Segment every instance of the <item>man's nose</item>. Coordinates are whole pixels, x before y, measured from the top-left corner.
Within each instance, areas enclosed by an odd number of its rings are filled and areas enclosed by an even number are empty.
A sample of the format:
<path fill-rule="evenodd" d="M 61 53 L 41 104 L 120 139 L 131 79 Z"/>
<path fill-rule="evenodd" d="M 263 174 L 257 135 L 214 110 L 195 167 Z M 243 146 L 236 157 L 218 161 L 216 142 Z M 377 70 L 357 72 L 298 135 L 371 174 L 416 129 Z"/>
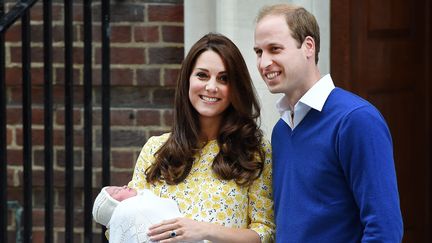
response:
<path fill-rule="evenodd" d="M 259 63 L 259 67 L 260 69 L 264 69 L 271 65 L 273 62 L 270 55 L 263 53 L 262 53 Z"/>

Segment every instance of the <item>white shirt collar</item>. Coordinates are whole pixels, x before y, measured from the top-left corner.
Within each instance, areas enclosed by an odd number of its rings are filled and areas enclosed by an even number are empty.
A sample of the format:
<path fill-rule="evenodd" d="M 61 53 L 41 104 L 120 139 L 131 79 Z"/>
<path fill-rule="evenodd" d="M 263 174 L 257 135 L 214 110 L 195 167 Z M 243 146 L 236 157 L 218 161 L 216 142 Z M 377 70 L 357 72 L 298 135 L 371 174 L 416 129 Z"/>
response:
<path fill-rule="evenodd" d="M 294 121 L 291 120 L 291 110 L 288 103 L 288 97 L 285 95 L 280 98 L 276 103 L 276 107 L 280 114 L 282 119 L 293 129 L 297 126 L 306 115 L 308 111 L 312 108 L 318 111 L 321 111 L 328 97 L 335 86 L 329 73 L 315 83 L 300 99 L 294 106 Z"/>
<path fill-rule="evenodd" d="M 335 86 L 331 78 L 330 74 L 328 74 L 323 77 L 316 83 L 300 98 L 299 102 L 300 102 L 318 111 L 322 111 L 322 108 L 331 92 L 335 87 Z"/>

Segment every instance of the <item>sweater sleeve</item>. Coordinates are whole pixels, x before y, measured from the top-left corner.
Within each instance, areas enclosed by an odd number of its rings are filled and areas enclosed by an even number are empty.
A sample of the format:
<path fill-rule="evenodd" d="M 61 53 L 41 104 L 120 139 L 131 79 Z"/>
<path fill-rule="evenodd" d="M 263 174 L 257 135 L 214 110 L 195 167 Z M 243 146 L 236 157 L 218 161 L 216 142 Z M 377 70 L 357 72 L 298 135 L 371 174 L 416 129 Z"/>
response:
<path fill-rule="evenodd" d="M 399 197 L 398 192 L 391 137 L 389 130 L 381 114 L 372 106 L 363 106 L 354 110 L 345 116 L 341 125 L 338 136 L 338 149 L 342 168 L 352 191 L 359 210 L 361 221 L 364 228 L 362 242 L 401 242 L 403 233 L 403 225 L 399 202 Z"/>
<path fill-rule="evenodd" d="M 249 228 L 253 230 L 258 233 L 263 243 L 273 242 L 275 230 L 273 210 L 272 188 L 271 147 L 269 142 L 265 141 L 263 144 L 263 149 L 265 153 L 264 169 L 260 177 L 254 181 L 250 188 L 248 193 L 249 199 L 249 206 L 248 212 L 250 220 Z"/>

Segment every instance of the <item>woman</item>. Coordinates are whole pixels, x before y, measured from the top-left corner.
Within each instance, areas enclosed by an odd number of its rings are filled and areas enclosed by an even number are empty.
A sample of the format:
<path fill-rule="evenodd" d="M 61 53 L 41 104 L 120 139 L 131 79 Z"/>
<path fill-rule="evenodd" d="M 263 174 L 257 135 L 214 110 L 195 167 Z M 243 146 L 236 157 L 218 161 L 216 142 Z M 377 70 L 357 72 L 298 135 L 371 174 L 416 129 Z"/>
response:
<path fill-rule="evenodd" d="M 171 198 L 177 202 L 181 212 L 186 217 L 167 220 L 150 227 L 148 234 L 153 241 L 168 242 L 177 242 L 207 240 L 213 242 L 273 242 L 274 227 L 273 218 L 273 203 L 271 197 L 271 149 L 269 143 L 264 138 L 256 122 L 260 114 L 260 109 L 246 64 L 238 48 L 227 38 L 221 35 L 211 33 L 206 35 L 194 44 L 183 62 L 177 82 L 174 112 L 174 124 L 171 132 L 157 137 L 151 137 L 144 146 L 137 161 L 130 187 L 138 189 L 148 189 L 161 197 Z"/>

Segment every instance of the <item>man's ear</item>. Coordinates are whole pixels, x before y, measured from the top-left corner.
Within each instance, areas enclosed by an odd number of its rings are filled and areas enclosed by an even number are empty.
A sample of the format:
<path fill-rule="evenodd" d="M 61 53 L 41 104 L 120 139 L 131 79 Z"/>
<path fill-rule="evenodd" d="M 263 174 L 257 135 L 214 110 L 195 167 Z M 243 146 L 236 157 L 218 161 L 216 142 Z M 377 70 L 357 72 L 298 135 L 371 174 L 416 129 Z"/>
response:
<path fill-rule="evenodd" d="M 314 39 L 310 36 L 306 36 L 306 37 L 302 45 L 305 50 L 305 51 L 307 58 L 315 58 L 315 43 Z"/>

